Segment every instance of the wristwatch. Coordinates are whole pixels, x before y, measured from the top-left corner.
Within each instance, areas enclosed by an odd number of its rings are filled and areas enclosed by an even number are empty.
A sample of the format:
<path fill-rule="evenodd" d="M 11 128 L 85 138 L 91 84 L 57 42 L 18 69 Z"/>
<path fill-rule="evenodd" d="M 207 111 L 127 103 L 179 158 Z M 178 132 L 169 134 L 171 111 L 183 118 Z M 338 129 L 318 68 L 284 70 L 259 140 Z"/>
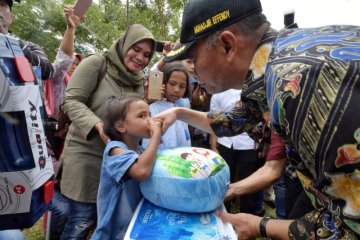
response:
<path fill-rule="evenodd" d="M 266 238 L 267 236 L 266 229 L 266 225 L 269 220 L 273 218 L 271 217 L 266 217 L 262 218 L 259 225 L 260 235 L 262 237 Z"/>

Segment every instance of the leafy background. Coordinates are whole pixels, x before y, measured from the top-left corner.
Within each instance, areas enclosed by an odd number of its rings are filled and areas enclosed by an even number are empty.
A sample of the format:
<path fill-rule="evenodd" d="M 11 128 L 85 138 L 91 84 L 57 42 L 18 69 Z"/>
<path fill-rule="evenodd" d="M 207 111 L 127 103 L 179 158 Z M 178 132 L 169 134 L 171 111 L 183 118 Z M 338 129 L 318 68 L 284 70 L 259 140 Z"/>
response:
<path fill-rule="evenodd" d="M 85 20 L 77 30 L 76 35 L 76 51 L 84 54 L 85 56 L 91 52 L 106 50 L 121 34 L 130 24 L 137 23 L 142 24 L 152 31 L 156 39 L 160 41 L 168 40 L 174 42 L 179 38 L 180 27 L 181 23 L 181 13 L 184 6 L 189 0 L 93 0 L 93 3 L 87 12 Z M 20 4 L 14 3 L 13 10 L 14 20 L 9 29 L 19 38 L 37 43 L 44 49 L 50 59 L 53 61 L 56 55 L 56 51 L 60 44 L 61 39 L 66 27 L 63 11 L 64 4 L 74 4 L 75 0 L 22 0 Z"/>

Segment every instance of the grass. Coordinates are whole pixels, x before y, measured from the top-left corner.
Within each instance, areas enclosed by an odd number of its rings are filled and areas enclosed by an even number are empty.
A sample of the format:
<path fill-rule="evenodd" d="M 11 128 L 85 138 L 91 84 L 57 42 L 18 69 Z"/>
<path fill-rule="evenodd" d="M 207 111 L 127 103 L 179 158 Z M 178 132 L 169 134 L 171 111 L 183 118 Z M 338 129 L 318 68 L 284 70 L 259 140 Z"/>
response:
<path fill-rule="evenodd" d="M 43 240 L 45 239 L 45 235 L 42 228 L 43 221 L 43 217 L 41 218 L 40 218 L 38 222 L 34 223 L 36 224 L 31 227 L 32 228 L 24 229 L 23 231 L 25 235 L 26 239 L 27 240 Z"/>

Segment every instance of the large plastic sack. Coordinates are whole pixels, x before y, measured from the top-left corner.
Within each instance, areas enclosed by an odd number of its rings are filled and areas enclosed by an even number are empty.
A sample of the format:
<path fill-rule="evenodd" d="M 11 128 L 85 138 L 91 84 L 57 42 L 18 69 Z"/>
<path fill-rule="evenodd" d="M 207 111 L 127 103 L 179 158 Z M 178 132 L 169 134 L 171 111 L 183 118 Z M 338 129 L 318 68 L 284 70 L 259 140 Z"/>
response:
<path fill-rule="evenodd" d="M 223 158 L 215 152 L 208 149 L 189 147 L 164 150 L 159 152 L 154 166 L 152 174 L 147 180 L 140 182 L 141 191 L 146 199 L 158 206 L 176 211 L 197 213 L 200 212 L 206 212 L 214 210 L 222 204 L 226 193 L 229 182 L 230 176 L 229 168 Z"/>

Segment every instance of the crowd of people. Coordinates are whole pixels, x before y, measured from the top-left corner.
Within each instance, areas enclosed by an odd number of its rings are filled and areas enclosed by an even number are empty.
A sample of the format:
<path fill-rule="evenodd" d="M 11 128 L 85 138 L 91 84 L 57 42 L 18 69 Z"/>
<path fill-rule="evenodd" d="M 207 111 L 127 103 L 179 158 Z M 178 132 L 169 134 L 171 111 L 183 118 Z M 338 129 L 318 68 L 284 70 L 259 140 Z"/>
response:
<path fill-rule="evenodd" d="M 277 30 L 273 29 L 263 13 L 260 0 L 190 0 L 184 8 L 179 42 L 165 42 L 159 61 L 153 67 L 149 65 L 154 55 L 157 43 L 150 29 L 140 24 L 133 24 L 104 52 L 84 57 L 74 52 L 74 36 L 82 19 L 75 16 L 72 6 L 64 6 L 65 19 L 67 26 L 55 62 L 51 63 L 38 45 L 20 40 L 24 54 L 33 66 L 41 66 L 45 89 L 45 103 L 48 118 L 58 121 L 62 111 L 71 121 L 64 142 L 50 141 L 49 148 L 54 149 L 55 193 L 50 209 L 50 239 L 123 239 L 136 207 L 142 198 L 138 182 L 150 177 L 158 150 L 182 147 L 203 147 L 218 152 L 230 166 L 230 181 L 224 201 L 227 212 L 216 212 L 219 218 L 233 225 L 239 239 L 266 237 L 273 239 L 356 239 L 360 237 L 360 209 L 358 196 L 360 192 L 360 126 L 356 108 L 360 95 L 360 61 L 358 50 L 360 27 L 337 25 L 308 29 L 297 28 Z M 149 67 L 153 71 L 163 71 L 162 100 L 147 99 L 147 75 L 145 70 Z M 276 218 L 264 216 L 263 191 L 272 184 L 275 195 Z M 12 21 L 11 10 L 14 1 L 0 0 L 1 33 L 8 34 L 8 28 Z M 54 129 L 47 127 L 46 132 L 48 139 L 53 138 Z"/>

